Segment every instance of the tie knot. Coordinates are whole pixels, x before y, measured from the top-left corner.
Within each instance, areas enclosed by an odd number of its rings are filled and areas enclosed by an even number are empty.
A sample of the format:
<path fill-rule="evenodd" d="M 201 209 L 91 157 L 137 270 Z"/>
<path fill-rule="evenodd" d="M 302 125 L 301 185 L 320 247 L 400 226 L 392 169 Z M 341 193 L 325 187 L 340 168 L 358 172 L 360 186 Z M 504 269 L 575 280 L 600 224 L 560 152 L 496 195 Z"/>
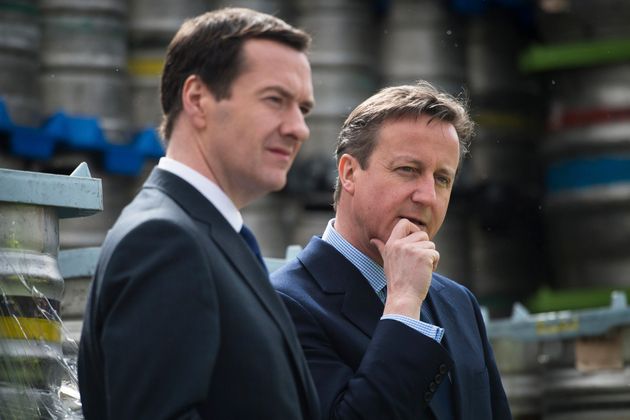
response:
<path fill-rule="evenodd" d="M 252 231 L 245 225 L 243 225 L 239 233 L 246 243 L 251 250 L 265 269 L 267 269 L 263 259 L 258 243 Z"/>
<path fill-rule="evenodd" d="M 257 242 L 253 233 L 246 225 L 243 225 L 239 233 L 250 247 L 250 248 L 254 247 L 258 248 Z"/>

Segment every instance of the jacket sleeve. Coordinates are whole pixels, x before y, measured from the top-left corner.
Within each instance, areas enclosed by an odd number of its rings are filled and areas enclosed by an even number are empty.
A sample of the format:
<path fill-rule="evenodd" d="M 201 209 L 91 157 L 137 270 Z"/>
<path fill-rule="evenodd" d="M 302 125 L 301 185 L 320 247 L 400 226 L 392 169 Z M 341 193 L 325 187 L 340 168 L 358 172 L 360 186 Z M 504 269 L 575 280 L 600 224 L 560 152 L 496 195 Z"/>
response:
<path fill-rule="evenodd" d="M 201 419 L 196 408 L 208 395 L 209 383 L 218 350 L 220 338 L 218 305 L 211 270 L 202 246 L 190 232 L 172 222 L 152 221 L 143 224 L 127 234 L 113 251 L 104 269 L 98 308 L 101 314 L 100 342 L 105 366 L 105 389 L 107 402 L 108 418 L 121 420 L 152 419 Z"/>
<path fill-rule="evenodd" d="M 420 419 L 432 395 L 428 388 L 437 375 L 444 375 L 452 366 L 452 361 L 445 350 L 440 344 L 395 320 L 380 320 L 371 339 L 367 338 L 367 348 L 357 368 L 345 362 L 353 357 L 344 353 L 356 351 L 356 349 L 335 348 L 315 318 L 303 305 L 283 292 L 279 292 L 293 319 L 320 398 L 324 419 Z"/>

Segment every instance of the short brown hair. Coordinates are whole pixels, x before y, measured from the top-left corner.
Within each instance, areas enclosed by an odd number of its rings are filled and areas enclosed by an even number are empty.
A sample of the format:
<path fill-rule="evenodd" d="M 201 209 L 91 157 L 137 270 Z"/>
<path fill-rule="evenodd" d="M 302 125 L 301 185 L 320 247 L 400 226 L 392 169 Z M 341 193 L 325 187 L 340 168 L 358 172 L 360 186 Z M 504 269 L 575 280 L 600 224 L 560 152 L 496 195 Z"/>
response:
<path fill-rule="evenodd" d="M 413 85 L 404 85 L 384 88 L 357 106 L 346 119 L 339 134 L 335 154 L 337 165 L 343 154 L 348 154 L 356 158 L 362 169 L 366 169 L 370 157 L 375 147 L 378 132 L 385 121 L 407 117 L 418 117 L 422 115 L 427 115 L 434 119 L 451 123 L 457 132 L 460 144 L 460 162 L 468 152 L 471 139 L 474 132 L 474 123 L 471 119 L 467 107 L 467 101 L 455 97 L 438 89 L 427 81 L 419 81 Z M 335 207 L 340 197 L 341 187 L 339 177 L 337 177 L 334 196 Z"/>
<path fill-rule="evenodd" d="M 299 51 L 306 51 L 312 41 L 309 35 L 279 19 L 270 15 L 243 8 L 224 8 L 197 16 L 184 22 L 168 46 L 161 82 L 161 104 L 164 117 L 159 132 L 167 143 L 172 133 L 174 122 L 182 109 L 181 95 L 184 82 L 191 75 L 198 75 L 218 101 L 230 97 L 232 83 L 243 70 L 244 62 L 241 51 L 245 41 L 249 39 L 268 39 L 287 45 Z"/>

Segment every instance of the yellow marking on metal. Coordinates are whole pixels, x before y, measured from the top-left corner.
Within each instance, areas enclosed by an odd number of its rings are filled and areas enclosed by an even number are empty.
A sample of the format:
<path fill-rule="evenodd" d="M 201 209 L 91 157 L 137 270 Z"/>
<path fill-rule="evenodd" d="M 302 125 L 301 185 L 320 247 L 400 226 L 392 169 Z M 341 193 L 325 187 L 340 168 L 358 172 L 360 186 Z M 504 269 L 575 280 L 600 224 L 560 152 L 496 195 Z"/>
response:
<path fill-rule="evenodd" d="M 0 319 L 0 339 L 41 340 L 51 342 L 61 342 L 61 324 L 56 321 L 52 321 L 45 319 L 18 317 L 10 317 L 2 316 Z"/>
<path fill-rule="evenodd" d="M 578 317 L 573 318 L 564 320 L 556 321 L 552 323 L 542 321 L 536 322 L 536 334 L 540 336 L 545 335 L 554 335 L 559 333 L 572 332 L 578 331 L 580 323 Z"/>
<path fill-rule="evenodd" d="M 145 58 L 141 59 L 137 58 L 135 59 L 130 59 L 128 63 L 128 67 L 130 75 L 141 76 L 161 76 L 164 64 L 164 60 L 156 58 Z"/>

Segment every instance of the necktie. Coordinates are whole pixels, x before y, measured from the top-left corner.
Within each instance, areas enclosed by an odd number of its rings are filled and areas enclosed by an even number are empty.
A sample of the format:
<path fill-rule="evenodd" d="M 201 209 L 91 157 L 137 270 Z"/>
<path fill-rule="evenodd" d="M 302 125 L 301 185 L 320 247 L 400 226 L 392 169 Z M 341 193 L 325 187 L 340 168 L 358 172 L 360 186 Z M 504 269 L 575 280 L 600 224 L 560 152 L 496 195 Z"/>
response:
<path fill-rule="evenodd" d="M 256 239 L 252 231 L 245 225 L 243 225 L 239 233 L 244 240 L 248 246 L 252 251 L 259 261 L 264 269 L 267 270 L 258 244 Z"/>

